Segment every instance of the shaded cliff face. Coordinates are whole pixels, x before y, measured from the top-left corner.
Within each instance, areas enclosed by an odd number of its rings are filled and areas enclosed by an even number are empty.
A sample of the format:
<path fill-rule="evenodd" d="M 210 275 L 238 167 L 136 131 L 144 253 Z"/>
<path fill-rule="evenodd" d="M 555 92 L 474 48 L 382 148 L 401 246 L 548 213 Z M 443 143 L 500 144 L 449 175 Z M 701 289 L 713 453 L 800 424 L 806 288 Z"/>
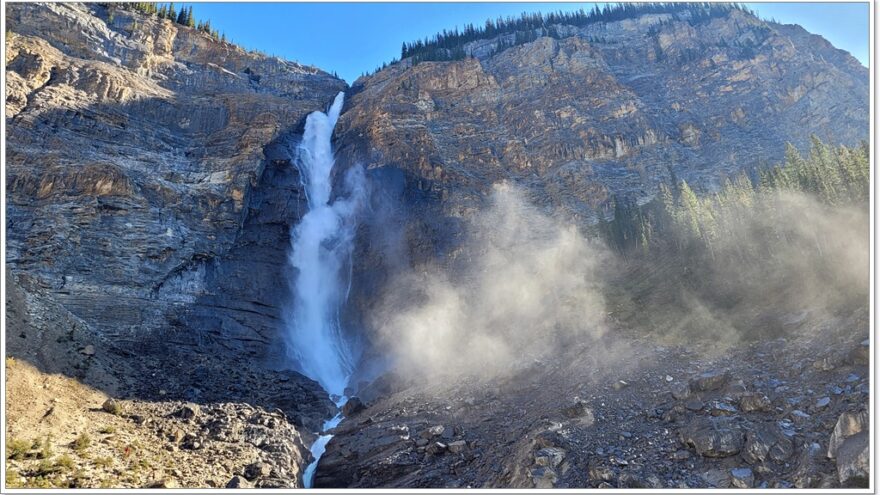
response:
<path fill-rule="evenodd" d="M 719 179 L 744 167 L 779 161 L 786 140 L 804 149 L 811 133 L 829 142 L 853 144 L 868 137 L 868 71 L 852 57 L 799 27 L 765 22 L 736 9 L 725 16 L 695 25 L 666 13 L 579 28 L 557 25 L 560 39 L 545 37 L 495 53 L 498 39 L 469 42 L 465 49 L 475 57 L 454 62 L 423 62 L 413 67 L 408 59 L 357 81 L 338 129 L 342 155 L 371 165 L 394 164 L 407 170 L 410 185 L 444 202 L 446 210 L 455 214 L 463 204 L 455 198 L 473 199 L 495 181 L 510 179 L 528 188 L 534 201 L 576 217 L 588 217 L 614 193 L 646 199 L 656 192 L 657 181 L 668 177 L 667 165 L 688 182 L 711 189 Z"/>
<path fill-rule="evenodd" d="M 39 280 L 70 311 L 115 337 L 186 320 L 180 341 L 205 343 L 221 335 L 224 347 L 260 353 L 271 336 L 286 289 L 284 282 L 288 228 L 301 211 L 298 179 L 283 150 L 301 129 L 307 113 L 324 108 L 346 83 L 316 69 L 250 52 L 171 22 L 118 9 L 111 14 L 100 4 L 9 4 L 7 8 L 7 117 L 8 262 L 14 271 L 25 271 Z"/>

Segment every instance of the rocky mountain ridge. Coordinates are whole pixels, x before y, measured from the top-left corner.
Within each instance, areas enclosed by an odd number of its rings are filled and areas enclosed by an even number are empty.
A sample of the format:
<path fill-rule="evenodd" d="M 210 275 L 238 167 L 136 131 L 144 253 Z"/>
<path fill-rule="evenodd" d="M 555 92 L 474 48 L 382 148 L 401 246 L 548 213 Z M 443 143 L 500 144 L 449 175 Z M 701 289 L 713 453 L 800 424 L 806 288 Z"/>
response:
<path fill-rule="evenodd" d="M 463 49 L 474 57 L 458 61 L 417 63 L 406 59 L 355 82 L 337 133 L 341 156 L 373 166 L 396 165 L 406 170 L 413 186 L 436 194 L 442 201 L 451 195 L 477 196 L 496 180 L 509 179 L 529 189 L 533 200 L 577 218 L 589 218 L 615 194 L 644 200 L 655 195 L 658 181 L 669 181 L 669 170 L 703 190 L 711 190 L 725 177 L 752 166 L 776 164 L 782 157 L 782 144 L 789 141 L 804 150 L 812 133 L 832 143 L 856 144 L 867 137 L 868 72 L 853 57 L 797 26 L 771 23 L 735 8 L 725 16 L 694 24 L 685 15 L 647 14 L 628 19 L 585 26 L 553 26 L 559 37 L 546 37 L 498 51 L 498 45 L 514 35 L 468 42 Z"/>

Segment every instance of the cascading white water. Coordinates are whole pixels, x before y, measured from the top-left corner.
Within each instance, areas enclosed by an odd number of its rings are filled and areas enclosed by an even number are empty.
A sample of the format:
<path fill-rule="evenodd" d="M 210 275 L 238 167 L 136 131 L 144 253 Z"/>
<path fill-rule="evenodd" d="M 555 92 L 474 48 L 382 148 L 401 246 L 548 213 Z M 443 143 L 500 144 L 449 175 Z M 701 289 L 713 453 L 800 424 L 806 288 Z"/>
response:
<path fill-rule="evenodd" d="M 296 162 L 307 197 L 308 210 L 291 234 L 290 262 L 296 270 L 293 304 L 287 319 L 286 334 L 288 355 L 302 373 L 320 383 L 339 408 L 347 401 L 344 392 L 357 358 L 355 349 L 342 331 L 339 311 L 349 294 L 352 249 L 358 211 L 366 198 L 364 172 L 361 166 L 351 167 L 346 174 L 341 195 L 331 202 L 334 159 L 331 143 L 332 133 L 342 107 L 344 94 L 340 91 L 327 113 L 313 112 L 307 118 L 303 139 L 296 151 Z M 311 486 L 318 460 L 332 435 L 321 435 L 311 448 L 314 459 L 304 473 L 305 487 Z M 324 423 L 324 432 L 335 427 L 343 418 L 340 414 Z"/>
<path fill-rule="evenodd" d="M 291 234 L 292 241 L 290 261 L 296 272 L 293 304 L 287 324 L 288 355 L 304 374 L 319 382 L 331 396 L 342 396 L 356 357 L 341 328 L 339 311 L 348 294 L 350 262 L 356 220 L 355 215 L 365 196 L 362 167 L 352 167 L 345 178 L 344 187 L 347 196 L 338 198 L 331 203 L 333 157 L 331 137 L 343 103 L 344 94 L 340 92 L 327 113 L 313 112 L 307 117 L 304 136 L 296 154 L 296 161 L 307 197 L 308 210 Z"/>

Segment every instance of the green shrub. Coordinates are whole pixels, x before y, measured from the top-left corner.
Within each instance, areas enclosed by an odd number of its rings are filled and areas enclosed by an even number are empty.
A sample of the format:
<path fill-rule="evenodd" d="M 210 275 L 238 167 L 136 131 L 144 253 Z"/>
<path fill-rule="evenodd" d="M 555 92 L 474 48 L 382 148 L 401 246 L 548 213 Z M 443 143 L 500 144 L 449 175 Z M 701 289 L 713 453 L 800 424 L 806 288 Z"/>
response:
<path fill-rule="evenodd" d="M 59 466 L 47 459 L 41 460 L 36 469 L 36 473 L 35 474 L 39 477 L 45 477 L 54 473 L 59 470 Z"/>
<path fill-rule="evenodd" d="M 32 443 L 24 440 L 11 439 L 7 445 L 7 459 L 21 460 L 25 458 L 27 454 L 31 449 Z"/>
<path fill-rule="evenodd" d="M 58 470 L 71 470 L 74 466 L 74 460 L 68 454 L 64 454 L 55 461 L 55 465 Z"/>
<path fill-rule="evenodd" d="M 73 444 L 73 449 L 78 452 L 82 452 L 86 450 L 90 446 L 91 442 L 90 436 L 86 433 L 83 433 L 77 437 Z"/>

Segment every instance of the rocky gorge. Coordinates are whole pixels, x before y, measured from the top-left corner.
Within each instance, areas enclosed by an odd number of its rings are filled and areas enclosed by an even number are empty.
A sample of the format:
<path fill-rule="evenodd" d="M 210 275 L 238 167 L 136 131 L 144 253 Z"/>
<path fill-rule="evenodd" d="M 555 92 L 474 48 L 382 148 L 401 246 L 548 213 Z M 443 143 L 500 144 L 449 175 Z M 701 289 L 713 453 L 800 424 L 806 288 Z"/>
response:
<path fill-rule="evenodd" d="M 338 171 L 363 164 L 371 189 L 370 204 L 357 232 L 350 297 L 341 319 L 363 340 L 364 359 L 350 385 L 351 399 L 317 469 L 315 487 L 619 487 L 623 488 L 863 486 L 868 479 L 868 307 L 845 314 L 776 315 L 790 333 L 723 347 L 707 343 L 660 342 L 606 314 L 600 318 L 605 334 L 572 345 L 553 359 L 523 360 L 512 373 L 492 378 L 427 383 L 389 371 L 369 317 L 381 305 L 377 297 L 403 271 L 460 263 L 469 222 L 497 182 L 513 183 L 542 212 L 585 226 L 607 213 L 613 195 L 646 202 L 673 173 L 708 194 L 739 170 L 779 162 L 787 141 L 806 151 L 811 133 L 835 144 L 855 145 L 868 137 L 868 71 L 851 56 L 798 26 L 767 22 L 739 9 L 698 24 L 675 14 L 649 14 L 582 27 L 559 25 L 556 34 L 498 51 L 505 35 L 468 42 L 462 61 L 400 61 L 349 84 L 322 70 L 250 51 L 172 22 L 108 4 L 6 4 L 6 312 L 7 444 L 7 486 L 144 487 L 302 487 L 311 443 L 337 408 L 321 387 L 285 362 L 282 332 L 291 297 L 290 232 L 306 212 L 307 200 L 294 155 L 309 113 L 327 110 L 340 90 L 347 95 L 334 135 Z"/>

